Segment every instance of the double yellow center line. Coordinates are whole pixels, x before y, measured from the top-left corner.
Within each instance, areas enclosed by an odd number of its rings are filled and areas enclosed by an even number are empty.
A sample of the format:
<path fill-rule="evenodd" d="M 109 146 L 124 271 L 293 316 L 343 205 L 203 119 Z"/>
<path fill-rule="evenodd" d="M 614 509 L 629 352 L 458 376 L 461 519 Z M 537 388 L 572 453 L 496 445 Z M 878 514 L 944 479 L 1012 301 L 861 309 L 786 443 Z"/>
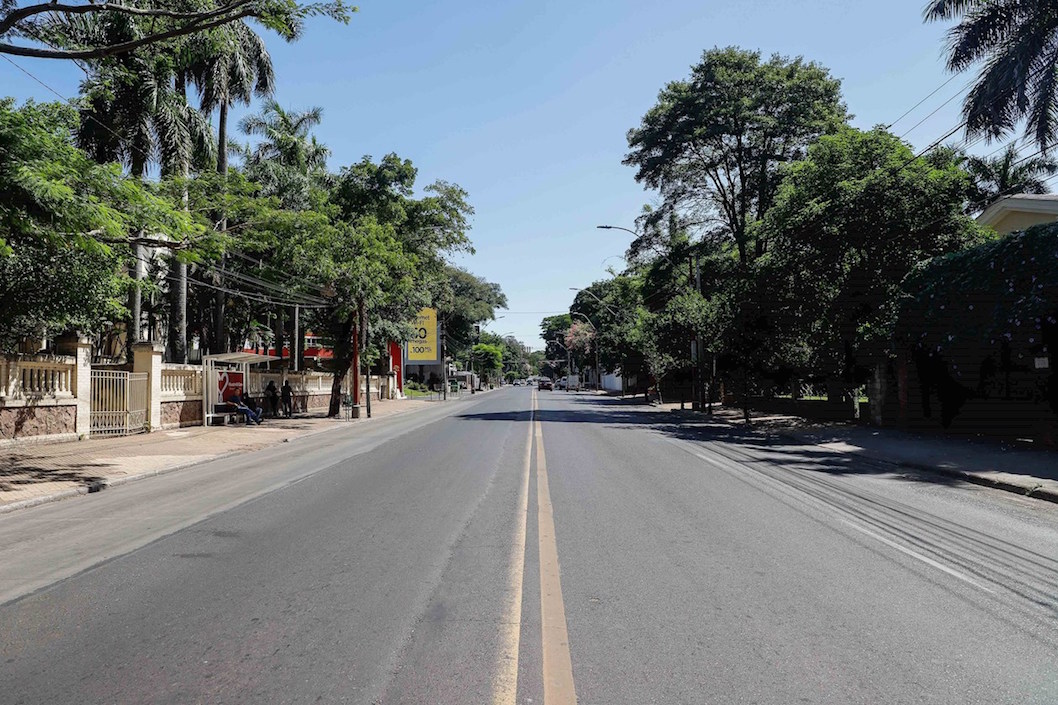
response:
<path fill-rule="evenodd" d="M 537 476 L 538 534 L 542 637 L 542 666 L 544 705 L 576 705 L 576 699 L 562 591 L 552 506 L 549 489 L 541 423 L 537 417 L 537 392 L 532 392 L 530 419 L 523 472 L 517 503 L 517 513 L 512 555 L 508 578 L 507 602 L 502 626 L 500 655 L 493 682 L 493 705 L 516 705 L 524 568 L 527 533 L 529 478 L 531 473 L 534 444 Z"/>

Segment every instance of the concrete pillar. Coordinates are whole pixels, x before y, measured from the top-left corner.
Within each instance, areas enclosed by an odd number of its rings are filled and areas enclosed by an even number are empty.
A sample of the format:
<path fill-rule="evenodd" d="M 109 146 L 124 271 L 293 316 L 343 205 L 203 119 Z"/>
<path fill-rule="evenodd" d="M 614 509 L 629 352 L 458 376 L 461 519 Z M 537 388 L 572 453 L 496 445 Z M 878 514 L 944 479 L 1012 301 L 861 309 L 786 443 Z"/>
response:
<path fill-rule="evenodd" d="M 75 362 L 71 387 L 76 399 L 75 431 L 80 439 L 89 438 L 91 422 L 91 355 L 92 345 L 88 338 L 75 334 L 67 334 L 56 339 L 56 350 L 58 354 L 72 357 Z"/>
<path fill-rule="evenodd" d="M 156 431 L 161 429 L 161 376 L 163 347 L 153 342 L 140 342 L 133 345 L 133 373 L 139 373 L 144 372 L 148 374 L 148 395 L 147 402 L 149 431 Z"/>

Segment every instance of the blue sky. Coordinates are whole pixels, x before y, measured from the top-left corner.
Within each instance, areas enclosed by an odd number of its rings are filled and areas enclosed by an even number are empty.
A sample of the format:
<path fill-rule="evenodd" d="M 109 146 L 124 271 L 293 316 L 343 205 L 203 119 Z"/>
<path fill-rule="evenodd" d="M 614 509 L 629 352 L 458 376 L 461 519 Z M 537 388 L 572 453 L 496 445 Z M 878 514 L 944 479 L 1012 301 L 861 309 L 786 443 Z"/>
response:
<path fill-rule="evenodd" d="M 477 253 L 457 262 L 504 287 L 510 309 L 488 327 L 499 334 L 511 332 L 534 347 L 540 346 L 538 323 L 545 314 L 566 311 L 576 288 L 606 276 L 606 267 L 619 265 L 630 234 L 596 229 L 598 223 L 632 227 L 635 216 L 654 198 L 634 181 L 632 169 L 622 165 L 628 129 L 637 125 L 667 81 L 684 78 L 706 48 L 731 45 L 817 60 L 843 81 L 844 96 L 858 128 L 890 123 L 947 79 L 942 57 L 944 26 L 921 23 L 922 0 L 864 3 L 833 0 L 756 0 L 728 3 L 681 0 L 582 2 L 574 0 L 424 2 L 365 0 L 349 26 L 314 19 L 301 42 L 287 45 L 274 36 L 268 37 L 277 75 L 277 100 L 291 108 L 322 106 L 325 118 L 316 135 L 332 149 L 331 168 L 394 151 L 418 165 L 420 187 L 441 178 L 464 186 L 476 211 L 471 234 Z M 80 70 L 66 62 L 18 59 L 18 63 L 67 98 L 76 95 Z M 49 100 L 55 96 L 6 62 L 0 62 L 0 95 Z M 957 98 L 905 137 L 920 148 L 959 123 Z M 955 80 L 893 129 L 900 135 L 964 87 L 970 75 Z"/>

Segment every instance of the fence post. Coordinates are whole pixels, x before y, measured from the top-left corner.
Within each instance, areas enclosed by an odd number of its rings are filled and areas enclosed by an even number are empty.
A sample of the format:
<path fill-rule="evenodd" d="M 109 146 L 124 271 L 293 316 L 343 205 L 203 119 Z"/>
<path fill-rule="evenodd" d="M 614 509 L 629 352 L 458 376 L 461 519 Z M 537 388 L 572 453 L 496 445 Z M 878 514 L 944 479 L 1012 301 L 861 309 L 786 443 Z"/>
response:
<path fill-rule="evenodd" d="M 70 390 L 76 399 L 75 424 L 74 430 L 80 439 L 89 438 L 91 425 L 91 357 L 92 345 L 89 338 L 75 334 L 66 334 L 56 339 L 56 350 L 61 354 L 70 356 L 74 358 L 74 366 L 73 375 L 70 381 Z"/>
<path fill-rule="evenodd" d="M 147 414 L 149 431 L 156 431 L 161 429 L 161 375 L 163 347 L 152 342 L 141 342 L 133 344 L 133 373 L 139 373 L 144 372 L 148 374 Z"/>

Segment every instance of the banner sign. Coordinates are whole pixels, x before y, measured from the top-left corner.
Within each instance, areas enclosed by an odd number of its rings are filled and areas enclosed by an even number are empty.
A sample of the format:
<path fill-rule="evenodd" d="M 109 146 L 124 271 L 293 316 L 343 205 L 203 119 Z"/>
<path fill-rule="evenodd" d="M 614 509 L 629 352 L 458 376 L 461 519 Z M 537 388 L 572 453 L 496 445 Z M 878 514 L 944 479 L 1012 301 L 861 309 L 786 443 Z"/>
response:
<path fill-rule="evenodd" d="M 243 397 L 243 393 L 244 381 L 242 372 L 219 371 L 216 373 L 217 381 L 217 385 L 218 399 L 224 402 L 230 401 L 230 399 L 236 395 Z"/>
<path fill-rule="evenodd" d="M 441 362 L 441 357 L 439 341 L 439 333 L 436 308 L 424 308 L 417 315 L 413 325 L 416 333 L 407 343 L 407 361 L 411 364 L 437 364 Z"/>

